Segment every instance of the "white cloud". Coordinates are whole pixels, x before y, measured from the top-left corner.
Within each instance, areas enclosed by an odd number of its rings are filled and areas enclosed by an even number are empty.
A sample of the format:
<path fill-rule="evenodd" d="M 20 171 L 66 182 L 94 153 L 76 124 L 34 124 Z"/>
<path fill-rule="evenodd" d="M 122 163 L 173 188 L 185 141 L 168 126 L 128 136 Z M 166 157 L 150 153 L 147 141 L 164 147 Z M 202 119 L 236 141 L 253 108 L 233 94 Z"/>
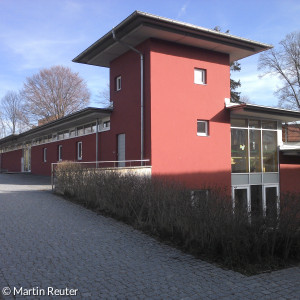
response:
<path fill-rule="evenodd" d="M 44 67 L 55 64 L 60 64 L 65 62 L 69 62 L 75 57 L 72 57 L 72 52 L 68 51 L 75 45 L 82 43 L 82 38 L 70 39 L 59 38 L 57 39 L 45 38 L 31 37 L 27 35 L 27 36 L 15 38 L 7 37 L 2 38 L 2 43 L 8 48 L 10 52 L 16 56 L 18 62 L 15 67 L 20 71 L 22 70 L 33 69 Z"/>
<path fill-rule="evenodd" d="M 189 1 L 187 1 L 180 9 L 178 13 L 178 17 L 180 17 L 186 14 L 186 10 L 189 3 Z"/>

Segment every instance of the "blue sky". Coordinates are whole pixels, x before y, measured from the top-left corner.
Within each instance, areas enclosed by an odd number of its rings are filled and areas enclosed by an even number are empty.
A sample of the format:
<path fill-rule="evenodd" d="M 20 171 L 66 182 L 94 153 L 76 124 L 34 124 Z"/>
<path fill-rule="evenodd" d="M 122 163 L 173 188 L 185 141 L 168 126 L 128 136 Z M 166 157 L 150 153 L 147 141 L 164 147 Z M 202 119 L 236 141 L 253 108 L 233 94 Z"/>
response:
<path fill-rule="evenodd" d="M 115 0 L 0 0 L 0 100 L 8 90 L 17 90 L 21 89 L 26 78 L 36 73 L 42 68 L 46 68 L 55 65 L 63 65 L 68 66 L 86 80 L 91 93 L 91 106 L 96 106 L 97 94 L 106 88 L 108 83 L 108 69 L 94 66 L 73 63 L 71 60 L 128 16 L 135 10 L 143 11 L 209 28 L 213 28 L 217 25 L 221 27 L 223 32 L 229 29 L 231 34 L 270 44 L 275 46 L 289 33 L 300 29 L 300 0 L 254 0 L 250 1 L 220 0 L 190 0 L 186 1 L 172 0 L 155 1 L 131 0 L 121 1 Z M 265 77 L 261 79 L 258 76 L 257 65 L 259 54 L 240 61 L 242 68 L 241 73 L 236 73 L 235 78 L 241 79 L 242 85 L 241 91 L 243 95 L 248 96 L 252 102 L 263 105 L 277 105 L 277 100 L 273 94 L 280 82 L 277 78 Z"/>

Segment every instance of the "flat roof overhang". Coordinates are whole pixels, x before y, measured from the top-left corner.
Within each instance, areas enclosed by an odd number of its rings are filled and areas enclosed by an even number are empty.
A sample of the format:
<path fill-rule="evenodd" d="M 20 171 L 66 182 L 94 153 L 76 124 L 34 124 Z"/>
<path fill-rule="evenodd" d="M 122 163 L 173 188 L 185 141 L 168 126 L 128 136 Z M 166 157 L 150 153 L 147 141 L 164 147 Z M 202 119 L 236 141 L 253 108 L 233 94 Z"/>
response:
<path fill-rule="evenodd" d="M 284 122 L 292 122 L 300 120 L 300 111 L 296 111 L 277 108 L 270 107 L 251 104 L 231 104 L 225 107 L 229 110 L 232 117 L 251 117 L 265 119 L 272 119 Z"/>
<path fill-rule="evenodd" d="M 35 127 L 29 130 L 18 135 L 14 135 L 6 137 L 0 140 L 0 146 L 8 144 L 14 142 L 20 143 L 25 141 L 31 139 L 45 135 L 51 134 L 55 132 L 66 130 L 66 129 L 83 125 L 87 123 L 95 121 L 97 118 L 101 119 L 108 116 L 112 113 L 112 109 L 105 109 L 89 107 L 74 113 L 66 116 L 57 120 L 52 121 L 43 125 Z"/>
<path fill-rule="evenodd" d="M 300 156 L 300 147 L 297 149 L 280 149 L 280 151 L 283 155 L 290 156 Z"/>
<path fill-rule="evenodd" d="M 300 156 L 300 143 L 298 142 L 292 142 L 288 143 L 284 143 L 281 145 L 280 146 L 280 151 L 283 155 L 292 156 Z"/>
<path fill-rule="evenodd" d="M 140 44 L 149 38 L 153 38 L 195 47 L 228 54 L 230 55 L 230 62 L 232 62 L 272 48 L 272 46 L 247 39 L 205 28 L 182 22 L 177 21 L 138 11 L 136 11 L 128 17 L 114 28 L 115 34 L 118 39 L 129 44 L 134 47 Z M 110 31 L 75 58 L 72 60 L 75 62 L 105 67 L 109 67 L 111 61 L 128 51 L 128 48 L 114 40 L 111 31 Z"/>

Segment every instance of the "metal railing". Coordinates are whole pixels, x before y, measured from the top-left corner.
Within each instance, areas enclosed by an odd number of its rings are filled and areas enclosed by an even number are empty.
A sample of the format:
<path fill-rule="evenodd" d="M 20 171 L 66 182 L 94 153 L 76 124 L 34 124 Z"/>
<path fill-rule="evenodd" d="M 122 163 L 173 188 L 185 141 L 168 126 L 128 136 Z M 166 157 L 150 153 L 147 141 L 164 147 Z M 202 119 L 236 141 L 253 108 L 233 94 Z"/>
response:
<path fill-rule="evenodd" d="M 52 191 L 54 190 L 55 180 L 56 167 L 61 164 L 66 162 L 72 164 L 76 165 L 80 165 L 87 169 L 101 169 L 112 170 L 116 170 L 124 168 L 126 169 L 133 168 L 140 168 L 151 167 L 149 163 L 150 163 L 150 159 L 144 159 L 142 160 L 134 160 L 112 161 L 104 161 L 86 162 L 82 161 L 78 162 L 67 161 L 63 161 L 56 163 L 51 163 L 51 181 Z"/>

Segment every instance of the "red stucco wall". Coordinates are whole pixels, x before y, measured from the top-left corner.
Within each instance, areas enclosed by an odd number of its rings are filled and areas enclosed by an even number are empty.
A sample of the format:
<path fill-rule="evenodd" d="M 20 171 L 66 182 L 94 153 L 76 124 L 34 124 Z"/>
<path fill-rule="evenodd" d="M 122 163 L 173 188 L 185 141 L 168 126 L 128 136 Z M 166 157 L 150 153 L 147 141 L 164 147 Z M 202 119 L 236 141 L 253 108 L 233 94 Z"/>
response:
<path fill-rule="evenodd" d="M 58 162 L 58 146 L 62 144 L 62 160 L 77 161 L 77 142 L 82 141 L 82 161 L 96 161 L 96 134 L 92 134 L 88 135 L 50 143 L 36 146 L 32 147 L 31 152 L 31 172 L 34 174 L 47 175 L 51 175 L 51 163 L 55 163 Z M 43 161 L 43 148 L 47 148 L 47 162 Z"/>
<path fill-rule="evenodd" d="M 280 155 L 280 187 L 281 193 L 288 193 L 286 192 L 295 193 L 300 193 L 300 157 L 298 156 L 286 156 Z"/>
<path fill-rule="evenodd" d="M 230 122 L 229 115 L 224 109 L 224 98 L 230 98 L 230 71 L 228 55 L 159 41 L 151 41 L 151 133 L 152 169 L 153 175 L 161 175 L 173 178 L 185 183 L 190 188 L 200 188 L 204 185 L 230 186 L 231 182 Z M 194 85 L 194 68 L 207 69 L 207 85 Z M 209 137 L 197 136 L 197 120 L 209 120 Z"/>
<path fill-rule="evenodd" d="M 100 155 L 102 160 L 117 160 L 117 135 L 122 133 L 126 134 L 125 156 L 126 160 L 137 160 L 141 159 L 141 96 L 140 55 L 132 51 L 129 51 L 110 63 L 110 97 L 114 104 L 114 109 L 111 115 L 111 129 L 108 135 L 102 135 L 102 143 L 106 145 L 107 151 Z M 150 126 L 150 66 L 149 40 L 137 47 L 144 54 L 144 140 L 144 159 L 150 159 L 150 147 L 151 143 Z M 120 75 L 122 79 L 122 88 L 119 92 L 115 90 L 115 78 Z"/>
<path fill-rule="evenodd" d="M 22 150 L 20 149 L 18 150 L 12 151 L 4 153 L 1 154 L 1 168 L 10 172 L 21 172 L 21 166 Z"/>

